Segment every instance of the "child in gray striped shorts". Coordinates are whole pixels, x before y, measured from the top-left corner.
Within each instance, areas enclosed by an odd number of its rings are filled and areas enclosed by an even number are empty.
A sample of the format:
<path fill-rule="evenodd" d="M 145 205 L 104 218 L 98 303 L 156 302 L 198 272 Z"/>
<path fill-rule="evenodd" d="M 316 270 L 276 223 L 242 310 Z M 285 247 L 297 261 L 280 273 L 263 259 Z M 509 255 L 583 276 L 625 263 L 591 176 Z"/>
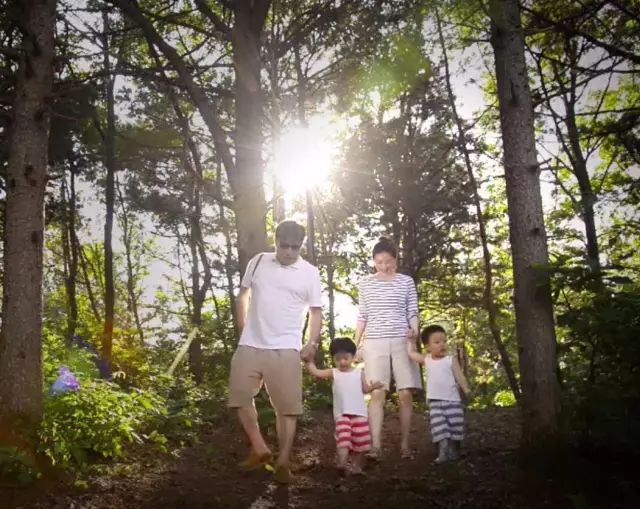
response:
<path fill-rule="evenodd" d="M 426 354 L 419 353 L 416 349 L 416 341 L 411 336 L 408 340 L 408 352 L 411 358 L 421 364 L 425 365 L 426 376 L 427 398 L 432 439 L 438 446 L 438 456 L 435 462 L 439 464 L 459 459 L 460 444 L 464 436 L 464 410 L 460 395 L 459 387 L 467 397 L 470 391 L 465 377 L 456 358 L 447 354 L 446 333 L 440 325 L 431 325 L 422 330 L 421 339 L 427 350 Z"/>

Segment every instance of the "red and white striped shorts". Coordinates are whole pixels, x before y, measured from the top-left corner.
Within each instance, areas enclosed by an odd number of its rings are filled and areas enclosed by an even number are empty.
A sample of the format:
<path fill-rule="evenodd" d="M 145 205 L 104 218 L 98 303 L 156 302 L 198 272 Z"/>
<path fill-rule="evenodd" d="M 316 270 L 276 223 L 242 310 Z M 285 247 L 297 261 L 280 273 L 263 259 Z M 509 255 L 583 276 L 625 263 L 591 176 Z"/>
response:
<path fill-rule="evenodd" d="M 336 421 L 336 440 L 338 448 L 347 448 L 351 451 L 357 453 L 365 452 L 371 449 L 371 441 L 369 425 L 367 417 L 354 415 L 342 414 Z"/>

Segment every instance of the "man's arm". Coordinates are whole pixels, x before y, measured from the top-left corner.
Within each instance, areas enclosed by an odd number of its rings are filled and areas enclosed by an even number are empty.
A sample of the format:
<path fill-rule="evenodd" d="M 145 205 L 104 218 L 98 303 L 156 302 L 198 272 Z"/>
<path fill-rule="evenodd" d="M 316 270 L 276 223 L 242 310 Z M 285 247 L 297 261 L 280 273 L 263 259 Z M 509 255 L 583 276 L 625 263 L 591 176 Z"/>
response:
<path fill-rule="evenodd" d="M 306 344 L 301 351 L 301 358 L 305 361 L 309 361 L 313 359 L 320 343 L 320 337 L 322 322 L 322 307 L 311 307 L 309 310 L 309 338 Z"/>
<path fill-rule="evenodd" d="M 236 302 L 238 332 L 241 334 L 243 330 L 245 325 L 249 307 L 251 293 L 251 289 L 246 287 L 241 287 L 239 293 L 237 297 Z"/>

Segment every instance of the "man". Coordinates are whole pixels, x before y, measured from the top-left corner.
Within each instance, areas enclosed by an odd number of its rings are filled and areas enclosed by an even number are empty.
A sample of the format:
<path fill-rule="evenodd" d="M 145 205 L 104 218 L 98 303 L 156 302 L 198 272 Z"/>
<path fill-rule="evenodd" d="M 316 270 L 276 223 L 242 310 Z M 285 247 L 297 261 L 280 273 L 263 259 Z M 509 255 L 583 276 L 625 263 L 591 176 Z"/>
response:
<path fill-rule="evenodd" d="M 231 361 L 229 397 L 229 407 L 238 409 L 239 420 L 250 442 L 251 450 L 247 459 L 240 464 L 247 470 L 258 468 L 271 461 L 272 455 L 260 432 L 254 399 L 264 382 L 276 415 L 279 450 L 275 471 L 275 481 L 285 484 L 292 480 L 289 462 L 296 429 L 297 418 L 302 412 L 302 360 L 307 361 L 314 357 L 319 345 L 322 316 L 321 303 L 321 285 L 318 269 L 300 257 L 300 251 L 305 235 L 305 228 L 293 221 L 283 221 L 276 229 L 276 253 L 261 253 L 250 260 L 243 278 L 237 304 L 239 326 L 241 333 L 239 345 Z M 307 308 L 309 312 L 309 340 L 302 349 L 302 328 Z"/>

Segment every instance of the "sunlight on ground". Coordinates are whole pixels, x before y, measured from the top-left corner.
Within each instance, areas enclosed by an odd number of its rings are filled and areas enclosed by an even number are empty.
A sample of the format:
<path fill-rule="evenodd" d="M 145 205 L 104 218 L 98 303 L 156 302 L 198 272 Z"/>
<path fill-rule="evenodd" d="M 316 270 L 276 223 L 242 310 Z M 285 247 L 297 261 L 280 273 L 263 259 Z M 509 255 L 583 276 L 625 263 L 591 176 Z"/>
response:
<path fill-rule="evenodd" d="M 308 127 L 297 126 L 282 132 L 280 141 L 274 149 L 271 170 L 277 177 L 284 192 L 285 198 L 289 200 L 299 196 L 309 189 L 321 187 L 326 184 L 336 155 L 338 151 L 333 134 L 336 130 L 327 117 L 323 116 L 318 116 L 310 118 Z"/>

